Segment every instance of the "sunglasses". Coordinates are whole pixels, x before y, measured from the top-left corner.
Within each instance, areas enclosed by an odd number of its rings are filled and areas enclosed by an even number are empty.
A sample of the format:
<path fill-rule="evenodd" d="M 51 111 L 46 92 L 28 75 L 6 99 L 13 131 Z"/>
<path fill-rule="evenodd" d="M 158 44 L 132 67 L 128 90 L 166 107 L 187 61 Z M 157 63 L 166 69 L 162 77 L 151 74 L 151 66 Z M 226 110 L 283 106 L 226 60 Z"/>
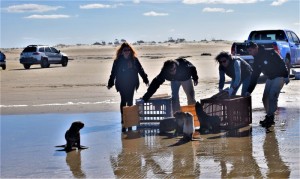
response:
<path fill-rule="evenodd" d="M 123 49 L 123 52 L 130 52 L 132 50 L 128 49 Z"/>

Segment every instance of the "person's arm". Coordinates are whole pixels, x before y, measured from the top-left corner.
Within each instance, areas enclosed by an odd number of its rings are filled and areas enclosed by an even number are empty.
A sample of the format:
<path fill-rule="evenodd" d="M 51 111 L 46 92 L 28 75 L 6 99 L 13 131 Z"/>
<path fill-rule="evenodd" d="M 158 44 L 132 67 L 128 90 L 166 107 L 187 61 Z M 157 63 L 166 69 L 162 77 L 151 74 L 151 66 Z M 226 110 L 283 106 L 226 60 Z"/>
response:
<path fill-rule="evenodd" d="M 165 79 L 162 71 L 158 76 L 153 79 L 150 85 L 147 90 L 147 91 L 142 98 L 146 103 L 157 90 L 160 86 L 160 85 L 164 83 Z"/>
<path fill-rule="evenodd" d="M 110 79 L 109 77 L 107 88 L 109 89 L 114 86 L 115 79 L 117 71 L 117 60 L 114 60 L 113 66 L 111 72 Z"/>
<path fill-rule="evenodd" d="M 235 59 L 234 65 L 235 79 L 232 86 L 230 86 L 234 89 L 236 89 L 240 83 L 241 79 L 241 66 L 240 61 L 236 60 Z"/>
<path fill-rule="evenodd" d="M 219 68 L 219 91 L 220 91 L 224 88 L 225 78 L 225 72 Z"/>
<path fill-rule="evenodd" d="M 284 61 L 280 55 L 279 53 L 274 50 L 275 53 L 274 54 L 275 57 L 278 62 L 279 64 L 280 62 L 281 70 L 283 71 L 284 77 L 284 78 L 288 78 L 289 76 L 289 72 L 287 67 Z"/>
<path fill-rule="evenodd" d="M 196 67 L 191 63 L 188 61 L 186 62 L 188 62 L 188 66 L 190 69 L 191 75 L 194 82 L 198 82 L 198 78 L 199 80 L 197 73 Z"/>
<path fill-rule="evenodd" d="M 253 71 L 251 77 L 250 84 L 248 88 L 247 92 L 251 94 L 255 88 L 257 84 L 257 81 L 261 73 L 261 70 L 258 66 L 258 64 L 254 64 L 253 67 Z"/>
<path fill-rule="evenodd" d="M 142 66 L 137 58 L 135 60 L 136 67 L 140 76 L 142 77 L 144 83 L 147 85 L 149 84 L 148 76 L 145 72 Z"/>

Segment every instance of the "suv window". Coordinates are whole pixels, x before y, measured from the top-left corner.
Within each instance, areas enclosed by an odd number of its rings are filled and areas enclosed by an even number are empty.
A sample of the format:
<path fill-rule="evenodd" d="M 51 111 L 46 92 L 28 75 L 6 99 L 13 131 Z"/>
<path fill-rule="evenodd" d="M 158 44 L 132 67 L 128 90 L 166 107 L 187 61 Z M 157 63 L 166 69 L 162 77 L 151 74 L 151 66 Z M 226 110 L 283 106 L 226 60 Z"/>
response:
<path fill-rule="evenodd" d="M 25 52 L 36 52 L 37 48 L 38 47 L 27 47 L 22 51 Z"/>
<path fill-rule="evenodd" d="M 58 53 L 60 52 L 56 49 L 52 47 L 50 47 L 53 53 Z"/>
<path fill-rule="evenodd" d="M 298 43 L 299 45 L 299 40 L 296 34 L 292 32 L 291 33 L 293 40 L 294 43 Z"/>
<path fill-rule="evenodd" d="M 250 35 L 250 40 L 285 40 L 285 36 L 283 31 L 279 30 L 272 30 L 268 31 L 253 31 Z"/>
<path fill-rule="evenodd" d="M 40 47 L 39 50 L 39 52 L 45 52 L 45 51 L 44 47 Z"/>
<path fill-rule="evenodd" d="M 51 52 L 51 49 L 48 47 L 46 47 L 45 50 L 45 52 Z"/>

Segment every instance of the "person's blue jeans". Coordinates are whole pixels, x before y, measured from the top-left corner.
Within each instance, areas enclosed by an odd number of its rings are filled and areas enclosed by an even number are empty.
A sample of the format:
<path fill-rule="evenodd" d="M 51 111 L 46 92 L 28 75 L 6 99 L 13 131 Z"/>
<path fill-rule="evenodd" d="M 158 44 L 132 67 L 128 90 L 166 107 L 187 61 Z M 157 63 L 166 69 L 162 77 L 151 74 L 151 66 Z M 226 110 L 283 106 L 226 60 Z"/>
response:
<path fill-rule="evenodd" d="M 195 97 L 195 93 L 193 84 L 192 79 L 188 79 L 190 80 L 182 81 L 171 81 L 172 99 L 172 107 L 173 113 L 177 111 L 180 111 L 179 91 L 181 85 L 183 88 L 184 92 L 185 92 L 187 97 L 187 101 L 188 105 L 191 105 L 196 103 Z"/>
<path fill-rule="evenodd" d="M 277 110 L 278 104 L 278 100 L 280 92 L 284 85 L 284 78 L 282 77 L 277 77 L 277 78 L 270 80 L 269 78 L 266 82 L 262 100 L 266 112 L 268 116 L 270 116 L 274 115 L 275 111 Z"/>

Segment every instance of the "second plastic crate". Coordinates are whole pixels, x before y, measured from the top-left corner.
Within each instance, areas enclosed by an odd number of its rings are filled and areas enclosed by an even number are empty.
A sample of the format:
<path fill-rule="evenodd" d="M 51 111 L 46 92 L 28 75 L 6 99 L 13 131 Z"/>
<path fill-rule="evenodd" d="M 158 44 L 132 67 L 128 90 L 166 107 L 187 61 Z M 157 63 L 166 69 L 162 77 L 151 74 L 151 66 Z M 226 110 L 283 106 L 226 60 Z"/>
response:
<path fill-rule="evenodd" d="M 221 128 L 224 129 L 234 129 L 244 127 L 252 123 L 252 109 L 251 96 L 246 97 L 236 96 L 231 98 L 225 99 L 210 99 L 212 98 L 205 99 L 201 99 L 201 104 L 203 105 L 203 109 L 208 115 L 213 116 L 219 116 L 221 120 Z"/>

